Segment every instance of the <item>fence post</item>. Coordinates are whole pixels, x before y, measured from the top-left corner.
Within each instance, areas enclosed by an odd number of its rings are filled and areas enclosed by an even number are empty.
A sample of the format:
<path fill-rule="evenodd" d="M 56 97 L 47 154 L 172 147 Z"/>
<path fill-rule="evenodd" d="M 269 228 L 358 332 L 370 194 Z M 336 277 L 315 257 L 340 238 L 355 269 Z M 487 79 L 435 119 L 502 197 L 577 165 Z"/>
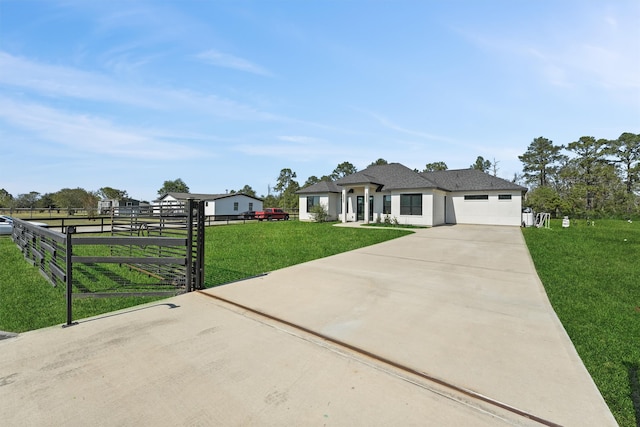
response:
<path fill-rule="evenodd" d="M 72 237 L 73 233 L 75 233 L 75 226 L 67 226 L 66 235 L 66 292 L 67 314 L 66 324 L 62 327 L 67 327 L 76 324 L 72 320 L 72 297 L 73 277 L 72 258 L 73 254 Z"/>
<path fill-rule="evenodd" d="M 204 201 L 198 201 L 197 228 L 196 255 L 196 277 L 195 288 L 199 290 L 204 288 L 204 253 L 205 231 L 204 208 Z"/>
<path fill-rule="evenodd" d="M 187 201 L 187 234 L 186 267 L 185 288 L 185 292 L 191 292 L 193 289 L 192 283 L 193 277 L 193 232 L 194 210 L 194 206 L 195 202 L 193 198 L 189 198 Z"/>

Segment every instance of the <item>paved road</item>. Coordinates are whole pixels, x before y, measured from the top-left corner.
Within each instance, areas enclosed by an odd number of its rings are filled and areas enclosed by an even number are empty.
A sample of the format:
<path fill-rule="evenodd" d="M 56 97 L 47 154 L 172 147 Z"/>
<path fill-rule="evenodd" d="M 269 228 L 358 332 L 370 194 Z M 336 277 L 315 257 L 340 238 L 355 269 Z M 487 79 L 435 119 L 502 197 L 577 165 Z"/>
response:
<path fill-rule="evenodd" d="M 519 425 L 616 426 L 615 422 L 551 308 L 533 266 L 518 227 L 455 226 L 426 229 L 403 238 L 273 272 L 265 276 L 84 321 L 70 328 L 47 328 L 0 341 L 0 417 L 10 425 L 382 425 L 486 426 Z"/>

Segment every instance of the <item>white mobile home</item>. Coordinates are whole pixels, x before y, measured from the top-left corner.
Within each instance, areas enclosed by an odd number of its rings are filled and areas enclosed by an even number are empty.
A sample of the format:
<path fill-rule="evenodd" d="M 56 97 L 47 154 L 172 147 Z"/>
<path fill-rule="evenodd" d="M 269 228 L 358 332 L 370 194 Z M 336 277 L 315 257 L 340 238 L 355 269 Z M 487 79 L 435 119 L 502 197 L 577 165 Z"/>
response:
<path fill-rule="evenodd" d="M 208 194 L 186 193 L 171 192 L 166 194 L 155 202 L 156 205 L 169 205 L 175 202 L 190 199 L 200 200 L 205 202 L 205 216 L 214 216 L 218 217 L 231 216 L 237 216 L 248 211 L 261 211 L 263 208 L 263 203 L 261 199 L 240 193 L 224 194 Z"/>

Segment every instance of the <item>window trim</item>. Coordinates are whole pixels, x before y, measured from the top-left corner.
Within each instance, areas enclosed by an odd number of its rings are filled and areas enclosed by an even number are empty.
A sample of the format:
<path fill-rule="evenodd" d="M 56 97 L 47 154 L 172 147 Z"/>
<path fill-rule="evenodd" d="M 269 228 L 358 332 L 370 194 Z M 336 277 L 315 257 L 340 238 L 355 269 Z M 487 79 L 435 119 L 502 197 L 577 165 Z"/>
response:
<path fill-rule="evenodd" d="M 383 195 L 383 215 L 391 215 L 392 205 L 392 196 L 390 195 Z"/>
<path fill-rule="evenodd" d="M 307 196 L 306 198 L 307 212 L 310 212 L 312 207 L 318 205 L 320 205 L 320 200 L 321 196 L 316 196 L 318 195 L 314 196 Z M 317 204 L 315 200 L 315 199 L 317 199 Z"/>
<path fill-rule="evenodd" d="M 406 193 L 404 194 L 400 194 L 400 215 L 409 216 L 423 216 L 423 193 Z M 408 201 L 406 200 L 410 201 L 408 205 L 402 203 Z M 414 205 L 414 201 L 418 201 L 420 202 Z M 408 213 L 406 212 L 408 207 Z"/>
<path fill-rule="evenodd" d="M 511 201 L 512 199 L 512 194 L 498 194 L 498 200 L 503 201 Z"/>
<path fill-rule="evenodd" d="M 464 195 L 464 201 L 488 201 L 489 199 L 489 195 L 487 194 L 471 194 L 469 195 Z"/>

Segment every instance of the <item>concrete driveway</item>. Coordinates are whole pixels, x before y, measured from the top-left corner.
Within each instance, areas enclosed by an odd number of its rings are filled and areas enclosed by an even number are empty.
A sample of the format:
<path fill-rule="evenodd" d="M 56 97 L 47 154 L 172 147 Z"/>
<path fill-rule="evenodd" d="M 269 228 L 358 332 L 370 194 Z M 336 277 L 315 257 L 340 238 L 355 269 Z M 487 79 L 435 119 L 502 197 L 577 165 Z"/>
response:
<path fill-rule="evenodd" d="M 385 425 L 484 426 L 519 425 L 613 426 L 617 425 L 548 302 L 518 227 L 454 226 L 420 230 L 411 236 L 276 271 L 269 275 L 91 319 L 69 328 L 54 327 L 30 332 L 0 342 L 0 417 L 4 425 L 338 425 Z"/>

